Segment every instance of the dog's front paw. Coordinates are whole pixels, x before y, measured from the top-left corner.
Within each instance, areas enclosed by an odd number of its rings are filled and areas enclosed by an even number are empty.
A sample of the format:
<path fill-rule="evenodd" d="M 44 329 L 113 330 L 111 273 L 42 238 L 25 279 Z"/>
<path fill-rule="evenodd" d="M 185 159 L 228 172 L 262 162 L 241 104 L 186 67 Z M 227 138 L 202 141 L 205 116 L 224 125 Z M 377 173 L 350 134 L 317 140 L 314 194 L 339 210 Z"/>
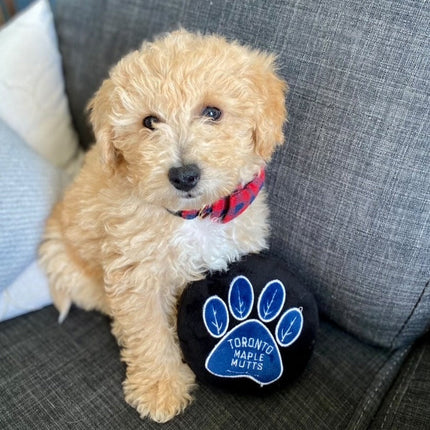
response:
<path fill-rule="evenodd" d="M 183 411 L 192 400 L 191 392 L 195 385 L 195 378 L 194 374 L 187 365 L 181 363 L 180 369 L 172 374 L 167 375 L 155 381 L 151 376 L 146 379 L 146 375 L 137 373 L 129 375 L 124 383 L 124 392 L 126 401 L 137 410 L 142 418 L 148 417 L 157 422 L 162 423 L 167 422 Z"/>

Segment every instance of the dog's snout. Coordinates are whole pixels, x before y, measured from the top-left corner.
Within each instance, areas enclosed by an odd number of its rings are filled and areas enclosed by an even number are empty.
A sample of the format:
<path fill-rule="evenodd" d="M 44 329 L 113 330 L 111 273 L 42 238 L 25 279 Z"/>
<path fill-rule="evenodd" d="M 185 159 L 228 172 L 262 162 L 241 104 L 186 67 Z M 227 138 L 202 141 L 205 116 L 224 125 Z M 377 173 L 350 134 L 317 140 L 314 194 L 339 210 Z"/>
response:
<path fill-rule="evenodd" d="M 199 181 L 201 172 L 199 167 L 194 164 L 189 164 L 184 166 L 178 167 L 173 167 L 169 169 L 168 176 L 169 180 L 174 187 L 179 190 L 184 191 L 189 191 L 195 187 Z"/>

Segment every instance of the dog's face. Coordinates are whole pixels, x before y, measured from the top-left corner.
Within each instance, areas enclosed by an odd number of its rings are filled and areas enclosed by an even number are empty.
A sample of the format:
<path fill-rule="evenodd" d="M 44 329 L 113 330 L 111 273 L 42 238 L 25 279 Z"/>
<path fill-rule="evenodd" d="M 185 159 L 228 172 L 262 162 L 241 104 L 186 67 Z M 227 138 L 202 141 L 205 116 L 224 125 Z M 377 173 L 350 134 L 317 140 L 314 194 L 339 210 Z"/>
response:
<path fill-rule="evenodd" d="M 141 50 L 130 53 L 115 66 L 90 103 L 90 116 L 104 165 L 115 175 L 124 175 L 145 201 L 162 206 L 173 211 L 199 208 L 231 193 L 238 185 L 250 181 L 271 157 L 276 145 L 283 142 L 282 127 L 286 117 L 284 98 L 287 86 L 274 72 L 273 57 L 226 41 L 220 37 L 195 35 L 182 30 L 170 34 L 150 44 L 144 44 Z"/>

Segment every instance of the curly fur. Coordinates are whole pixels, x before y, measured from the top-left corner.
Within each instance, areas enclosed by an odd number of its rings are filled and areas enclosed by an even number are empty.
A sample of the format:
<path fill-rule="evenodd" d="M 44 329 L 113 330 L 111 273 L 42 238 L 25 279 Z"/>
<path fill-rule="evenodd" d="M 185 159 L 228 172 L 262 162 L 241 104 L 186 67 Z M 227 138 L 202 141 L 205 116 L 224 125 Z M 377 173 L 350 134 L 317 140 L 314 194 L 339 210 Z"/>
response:
<path fill-rule="evenodd" d="M 127 55 L 114 67 L 89 104 L 91 120 L 97 141 L 87 155 L 82 170 L 48 220 L 45 236 L 40 248 L 40 260 L 49 277 L 52 297 L 62 319 L 66 316 L 72 302 L 85 309 L 96 309 L 112 317 L 113 332 L 122 348 L 122 359 L 128 364 L 124 388 L 125 398 L 140 414 L 161 422 L 167 421 L 183 410 L 190 401 L 195 376 L 182 360 L 176 336 L 175 309 L 177 298 L 189 282 L 203 278 L 207 271 L 225 269 L 229 263 L 248 253 L 257 252 L 266 247 L 268 232 L 268 211 L 263 190 L 252 205 L 241 215 L 225 225 L 208 219 L 184 220 L 168 212 L 199 208 L 231 193 L 238 185 L 247 183 L 269 160 L 276 146 L 283 141 L 282 127 L 286 116 L 284 97 L 287 86 L 274 72 L 274 57 L 230 42 L 218 36 L 204 36 L 180 30 L 162 37 Z M 201 177 L 195 189 L 185 193 L 173 187 L 168 178 L 169 168 L 192 162 L 201 168 Z M 206 106 L 216 106 L 224 113 L 216 123 L 200 114 Z M 160 118 L 153 131 L 144 127 L 141 120 L 149 115 Z"/>

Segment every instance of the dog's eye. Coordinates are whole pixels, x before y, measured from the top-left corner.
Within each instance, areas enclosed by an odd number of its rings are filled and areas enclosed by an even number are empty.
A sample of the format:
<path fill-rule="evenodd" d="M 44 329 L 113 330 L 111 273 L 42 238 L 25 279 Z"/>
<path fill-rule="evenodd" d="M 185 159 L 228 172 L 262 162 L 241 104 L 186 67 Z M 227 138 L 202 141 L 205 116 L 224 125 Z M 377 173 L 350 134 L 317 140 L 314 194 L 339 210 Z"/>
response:
<path fill-rule="evenodd" d="M 159 122 L 159 120 L 157 117 L 153 116 L 148 116 L 144 118 L 142 122 L 145 128 L 147 128 L 151 130 L 154 130 L 154 124 Z"/>
<path fill-rule="evenodd" d="M 221 118 L 222 114 L 221 110 L 216 107 L 212 107 L 208 106 L 204 108 L 201 114 L 201 115 L 210 119 L 214 121 L 218 121 Z"/>

